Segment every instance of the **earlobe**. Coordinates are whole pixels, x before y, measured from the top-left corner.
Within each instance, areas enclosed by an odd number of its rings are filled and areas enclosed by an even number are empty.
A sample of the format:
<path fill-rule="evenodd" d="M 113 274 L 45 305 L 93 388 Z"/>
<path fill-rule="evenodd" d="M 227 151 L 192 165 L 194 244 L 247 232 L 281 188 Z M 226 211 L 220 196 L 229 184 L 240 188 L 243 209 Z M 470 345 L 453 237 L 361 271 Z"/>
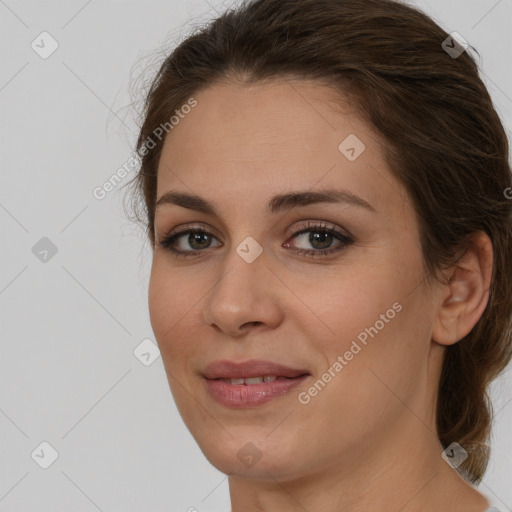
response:
<path fill-rule="evenodd" d="M 493 255 L 492 242 L 486 233 L 478 232 L 473 235 L 471 244 L 464 255 L 450 271 L 448 284 L 444 286 L 439 302 L 437 313 L 433 327 L 432 336 L 433 341 L 443 345 L 452 345 L 466 336 L 474 327 L 483 313 L 488 303 L 493 263 Z"/>

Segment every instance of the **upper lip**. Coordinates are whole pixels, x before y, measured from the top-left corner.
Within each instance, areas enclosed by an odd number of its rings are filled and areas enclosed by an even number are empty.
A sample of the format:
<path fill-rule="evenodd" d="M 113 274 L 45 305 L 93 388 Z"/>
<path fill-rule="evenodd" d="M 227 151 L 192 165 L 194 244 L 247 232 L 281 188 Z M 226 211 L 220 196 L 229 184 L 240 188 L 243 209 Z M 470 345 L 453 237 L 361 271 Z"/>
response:
<path fill-rule="evenodd" d="M 249 360 L 241 362 L 237 362 L 226 360 L 218 360 L 206 366 L 202 373 L 205 378 L 209 379 L 230 378 L 234 379 L 239 378 L 248 378 L 262 376 L 267 376 L 271 375 L 281 377 L 295 378 L 309 373 L 306 369 L 294 368 L 263 360 Z"/>

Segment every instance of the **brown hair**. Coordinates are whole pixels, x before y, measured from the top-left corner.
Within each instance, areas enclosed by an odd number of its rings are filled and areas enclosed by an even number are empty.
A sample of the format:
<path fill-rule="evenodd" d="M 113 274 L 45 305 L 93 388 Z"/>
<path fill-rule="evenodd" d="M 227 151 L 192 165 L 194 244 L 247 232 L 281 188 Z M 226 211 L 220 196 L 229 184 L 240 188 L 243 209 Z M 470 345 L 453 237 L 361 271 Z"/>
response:
<path fill-rule="evenodd" d="M 137 144 L 142 166 L 134 179 L 134 210 L 138 221 L 142 218 L 151 244 L 155 243 L 154 220 L 157 184 L 157 168 L 165 137 L 155 137 L 154 130 L 169 123 L 169 119 L 199 91 L 221 80 L 233 80 L 242 84 L 291 78 L 312 79 L 330 85 L 351 99 L 363 118 L 375 127 L 385 142 L 386 157 L 392 171 L 411 196 L 418 219 L 424 260 L 428 276 L 438 278 L 438 270 L 453 266 L 464 252 L 472 233 L 483 230 L 492 239 L 494 252 L 493 273 L 488 305 L 475 327 L 465 338 L 446 349 L 437 400 L 437 431 L 443 449 L 455 441 L 468 451 L 469 457 L 458 469 L 462 476 L 474 483 L 480 483 L 488 464 L 492 406 L 488 394 L 488 386 L 504 369 L 512 356 L 512 202 L 505 197 L 512 183 L 507 136 L 469 49 L 454 59 L 440 45 L 449 35 L 428 16 L 416 8 L 394 0 L 247 0 L 237 8 L 226 12 L 188 37 L 165 58 L 145 97 L 143 119 Z M 144 149 L 150 139 L 155 143 L 151 150 Z"/>

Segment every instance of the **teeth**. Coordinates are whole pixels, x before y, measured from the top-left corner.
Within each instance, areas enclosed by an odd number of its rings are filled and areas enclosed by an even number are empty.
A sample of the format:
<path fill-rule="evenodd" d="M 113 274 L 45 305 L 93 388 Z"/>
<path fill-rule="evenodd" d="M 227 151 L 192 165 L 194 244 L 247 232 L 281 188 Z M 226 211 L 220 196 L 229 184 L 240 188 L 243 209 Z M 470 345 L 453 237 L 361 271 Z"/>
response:
<path fill-rule="evenodd" d="M 263 377 L 254 377 L 250 378 L 245 378 L 244 380 L 247 385 L 263 383 Z"/>
<path fill-rule="evenodd" d="M 221 379 L 224 381 L 232 384 L 233 385 L 248 385 L 259 384 L 265 382 L 271 382 L 277 379 L 277 376 L 270 375 L 268 376 L 261 376 L 248 378 L 226 379 Z"/>

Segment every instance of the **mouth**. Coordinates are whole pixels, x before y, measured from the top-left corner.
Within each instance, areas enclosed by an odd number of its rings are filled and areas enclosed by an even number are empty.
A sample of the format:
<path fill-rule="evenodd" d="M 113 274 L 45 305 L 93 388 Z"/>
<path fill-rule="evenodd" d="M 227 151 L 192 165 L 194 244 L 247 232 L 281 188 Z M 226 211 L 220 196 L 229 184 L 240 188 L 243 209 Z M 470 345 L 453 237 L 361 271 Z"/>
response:
<path fill-rule="evenodd" d="M 304 374 L 293 378 L 281 376 L 271 375 L 252 377 L 231 378 L 227 378 L 211 379 L 212 380 L 219 380 L 226 383 L 234 385 L 253 385 L 277 381 L 290 381 L 308 374 Z"/>
<path fill-rule="evenodd" d="M 261 405 L 275 398 L 285 395 L 302 384 L 311 374 L 305 369 L 289 367 L 267 361 L 253 360 L 239 363 L 224 360 L 215 362 L 206 367 L 202 374 L 205 380 L 210 397 L 222 405 L 233 408 L 241 408 Z"/>
<path fill-rule="evenodd" d="M 263 360 L 250 360 L 242 362 L 238 362 L 226 360 L 220 360 L 212 363 L 207 366 L 202 373 L 205 378 L 210 380 L 219 379 L 242 379 L 263 378 L 268 377 L 271 381 L 273 377 L 280 378 L 288 378 L 292 379 L 309 373 L 307 369 L 301 368 L 295 368 L 272 362 Z"/>

